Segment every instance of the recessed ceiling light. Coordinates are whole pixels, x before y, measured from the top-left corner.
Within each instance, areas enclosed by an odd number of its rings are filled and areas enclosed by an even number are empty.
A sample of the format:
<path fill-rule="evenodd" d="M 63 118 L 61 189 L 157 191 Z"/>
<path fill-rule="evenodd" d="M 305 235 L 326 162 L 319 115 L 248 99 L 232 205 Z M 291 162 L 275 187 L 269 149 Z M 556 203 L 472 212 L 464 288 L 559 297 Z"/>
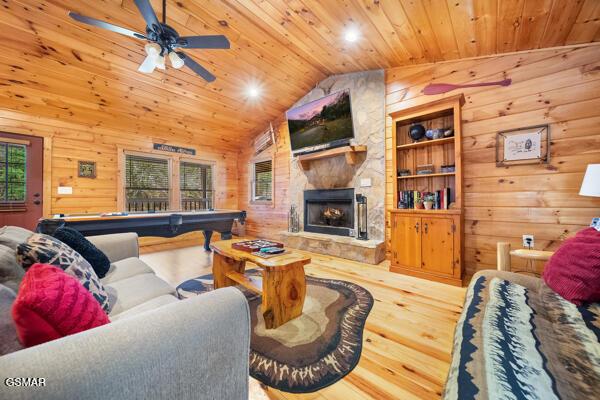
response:
<path fill-rule="evenodd" d="M 248 97 L 254 99 L 258 98 L 259 97 L 261 93 L 261 89 L 258 85 L 254 84 L 252 84 L 248 86 L 246 92 Z"/>
<path fill-rule="evenodd" d="M 348 42 L 352 43 L 357 41 L 360 37 L 360 33 L 358 29 L 354 27 L 350 27 L 348 28 L 347 28 L 344 34 L 344 39 Z"/>

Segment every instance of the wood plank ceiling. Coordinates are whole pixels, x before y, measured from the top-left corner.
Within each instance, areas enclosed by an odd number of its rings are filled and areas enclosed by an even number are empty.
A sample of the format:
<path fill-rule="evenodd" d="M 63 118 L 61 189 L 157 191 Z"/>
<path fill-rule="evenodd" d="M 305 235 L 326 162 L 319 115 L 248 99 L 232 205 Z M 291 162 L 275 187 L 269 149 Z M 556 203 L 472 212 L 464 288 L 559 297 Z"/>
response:
<path fill-rule="evenodd" d="M 114 33 L 76 23 L 66 16 L 69 10 L 143 32 L 145 25 L 132 0 L 0 0 L 0 45 L 0 109 L 148 135 L 178 131 L 198 136 L 227 147 L 238 147 L 276 118 L 320 80 L 329 75 L 369 69 L 384 68 L 540 48 L 600 41 L 600 0 L 242 0 L 167 0 L 167 22 L 182 35 L 222 33 L 232 41 L 232 50 L 188 51 L 218 77 L 216 82 L 208 84 L 185 68 L 178 71 L 171 68 L 148 75 L 135 71 L 144 57 L 143 42 Z M 264 94 L 259 101 L 251 101 L 244 94 L 249 83 L 260 85 Z M 357 43 L 347 44 L 342 38 L 347 27 L 355 27 L 361 34 Z M 160 0 L 153 0 L 152 4 L 160 17 Z"/>

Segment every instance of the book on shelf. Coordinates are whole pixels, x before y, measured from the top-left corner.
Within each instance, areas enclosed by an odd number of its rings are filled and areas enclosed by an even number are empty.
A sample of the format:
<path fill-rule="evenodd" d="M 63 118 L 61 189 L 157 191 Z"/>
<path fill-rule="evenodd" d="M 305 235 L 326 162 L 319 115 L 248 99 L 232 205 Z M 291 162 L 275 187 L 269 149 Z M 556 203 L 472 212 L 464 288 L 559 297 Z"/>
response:
<path fill-rule="evenodd" d="M 444 209 L 444 210 L 449 208 L 451 192 L 451 188 L 447 187 L 433 192 L 417 191 L 407 190 L 398 192 L 398 203 L 397 205 L 399 209 L 417 209 L 416 205 L 423 201 L 427 194 L 432 194 L 434 199 L 433 202 L 433 209 L 437 210 Z"/>

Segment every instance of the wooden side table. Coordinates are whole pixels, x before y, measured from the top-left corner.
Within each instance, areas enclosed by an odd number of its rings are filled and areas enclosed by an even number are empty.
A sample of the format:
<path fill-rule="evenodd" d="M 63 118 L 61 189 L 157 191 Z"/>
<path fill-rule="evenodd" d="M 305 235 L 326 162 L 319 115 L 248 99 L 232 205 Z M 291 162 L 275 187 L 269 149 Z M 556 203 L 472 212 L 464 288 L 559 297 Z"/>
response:
<path fill-rule="evenodd" d="M 511 250 L 511 246 L 510 243 L 504 242 L 497 242 L 497 269 L 501 271 L 511 271 L 511 257 L 512 256 L 534 261 L 547 261 L 555 253 L 551 251 L 545 251 L 526 249 L 521 249 Z M 537 272 L 527 269 L 524 271 L 512 271 L 516 273 L 522 272 L 532 274 L 539 277 Z"/>
<path fill-rule="evenodd" d="M 306 284 L 304 266 L 311 262 L 311 258 L 294 251 L 286 250 L 286 253 L 270 258 L 262 258 L 243 251 L 233 249 L 231 244 L 243 240 L 237 239 L 213 242 L 210 247 L 213 251 L 213 273 L 215 289 L 239 284 L 256 293 L 262 295 L 262 303 L 261 308 L 267 329 L 273 329 L 301 315 L 306 293 Z M 262 279 L 245 274 L 245 266 L 247 261 L 252 262 L 262 269 Z"/>

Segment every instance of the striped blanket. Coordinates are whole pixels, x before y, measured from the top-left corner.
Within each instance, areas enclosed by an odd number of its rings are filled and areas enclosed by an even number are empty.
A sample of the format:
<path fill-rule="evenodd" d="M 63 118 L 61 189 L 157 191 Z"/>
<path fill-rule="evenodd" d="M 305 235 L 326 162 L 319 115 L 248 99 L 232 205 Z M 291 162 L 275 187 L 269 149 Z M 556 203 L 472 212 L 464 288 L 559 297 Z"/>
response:
<path fill-rule="evenodd" d="M 545 285 L 541 279 L 499 271 L 482 271 L 474 276 L 468 289 L 464 308 L 455 332 L 452 362 L 443 396 L 447 400 L 492 399 L 600 399 L 600 303 L 578 307 L 565 300 Z"/>

